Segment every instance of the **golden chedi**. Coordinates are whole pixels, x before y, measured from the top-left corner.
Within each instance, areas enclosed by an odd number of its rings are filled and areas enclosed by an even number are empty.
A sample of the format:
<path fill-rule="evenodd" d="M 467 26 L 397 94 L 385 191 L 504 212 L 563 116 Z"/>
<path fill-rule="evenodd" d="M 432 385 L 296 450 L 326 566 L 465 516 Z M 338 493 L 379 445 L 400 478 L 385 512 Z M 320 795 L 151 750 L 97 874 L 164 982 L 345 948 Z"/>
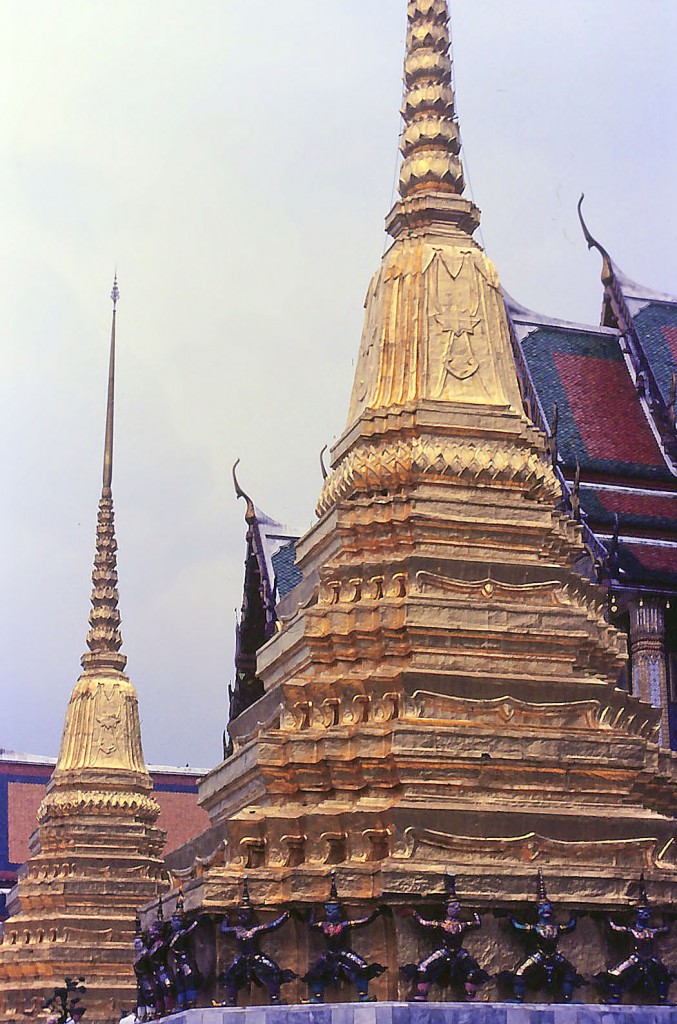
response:
<path fill-rule="evenodd" d="M 65 976 L 85 977 L 87 993 L 83 1000 L 89 1021 L 113 1021 L 135 1002 L 135 981 L 131 961 L 136 908 L 159 892 L 165 834 L 155 826 L 160 809 L 152 794 L 152 782 L 143 759 L 137 694 L 125 672 L 126 658 L 121 652 L 112 481 L 116 303 L 119 289 L 113 285 L 113 308 L 102 497 L 99 504 L 90 624 L 82 674 L 70 697 L 57 765 L 38 813 L 38 827 L 30 842 L 31 854 L 9 903 L 10 918 L 4 925 L 4 940 L 0 948 L 0 1020 L 21 1020 L 26 1012 L 35 1013 Z"/>
<path fill-rule="evenodd" d="M 465 907 L 513 909 L 535 894 L 536 868 L 543 868 L 552 900 L 566 910 L 600 910 L 624 904 L 642 870 L 657 905 L 677 899 L 676 782 L 674 755 L 657 744 L 660 712 L 615 687 L 627 654 L 624 639 L 605 619 L 605 592 L 575 568 L 584 556 L 581 527 L 565 512 L 546 437 L 526 417 L 501 289 L 495 268 L 473 238 L 480 214 L 464 194 L 449 52 L 448 8 L 445 0 L 409 0 L 400 198 L 386 222 L 394 241 L 371 283 L 347 426 L 336 446 L 317 508 L 319 522 L 296 546 L 303 581 L 279 606 L 281 629 L 259 652 L 257 670 L 266 694 L 230 726 L 234 752 L 202 781 L 200 793 L 214 828 L 169 861 L 176 880 L 182 879 L 188 904 L 218 916 L 237 904 L 243 875 L 258 906 L 321 904 L 327 898 L 329 866 L 335 867 L 339 893 L 363 913 L 383 903 L 411 905 L 417 896 L 444 891 L 444 872 L 454 872 Z M 389 968 L 372 986 L 380 999 L 406 995 L 398 966 L 417 959 L 419 936 L 408 917 L 383 915 L 356 938 L 356 946 Z M 472 954 L 492 974 L 514 965 L 522 952 L 504 921 L 485 914 L 482 928 L 467 939 Z M 582 920 L 567 953 L 590 974 L 606 965 L 603 926 L 589 917 Z M 282 964 L 304 975 L 310 961 L 307 930 L 296 920 L 274 947 Z M 305 986 L 298 982 L 287 998 L 305 998 Z"/>

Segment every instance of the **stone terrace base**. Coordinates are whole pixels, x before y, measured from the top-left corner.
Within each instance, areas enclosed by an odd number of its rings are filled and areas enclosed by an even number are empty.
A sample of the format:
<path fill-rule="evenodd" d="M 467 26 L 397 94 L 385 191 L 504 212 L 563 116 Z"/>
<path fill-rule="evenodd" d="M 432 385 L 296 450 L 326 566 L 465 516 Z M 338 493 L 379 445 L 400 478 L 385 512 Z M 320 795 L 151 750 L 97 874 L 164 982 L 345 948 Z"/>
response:
<path fill-rule="evenodd" d="M 164 1019 L 172 1024 L 677 1024 L 677 1006 L 612 1006 L 585 1004 L 528 1004 L 520 1005 L 508 1003 L 389 1003 L 343 1003 L 337 1004 L 198 1009 Z"/>

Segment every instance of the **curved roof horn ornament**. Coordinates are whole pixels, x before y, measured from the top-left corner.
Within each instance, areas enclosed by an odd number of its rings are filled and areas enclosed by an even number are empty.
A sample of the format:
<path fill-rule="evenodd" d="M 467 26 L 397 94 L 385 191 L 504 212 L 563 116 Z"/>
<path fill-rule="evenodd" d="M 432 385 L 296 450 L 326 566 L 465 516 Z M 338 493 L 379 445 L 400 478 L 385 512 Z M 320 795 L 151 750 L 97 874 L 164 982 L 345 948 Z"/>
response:
<path fill-rule="evenodd" d="M 241 461 L 239 457 L 234 464 L 232 470 L 233 481 L 236 495 L 238 499 L 242 498 L 246 501 L 247 507 L 245 515 L 245 519 L 248 521 L 255 518 L 255 507 L 253 502 L 249 495 L 243 490 L 238 480 L 237 473 L 237 468 Z"/>
<path fill-rule="evenodd" d="M 326 480 L 328 476 L 328 471 L 325 464 L 324 456 L 328 449 L 328 445 L 325 444 L 323 448 L 321 449 L 319 458 L 320 460 L 320 466 L 323 480 Z"/>
<path fill-rule="evenodd" d="M 610 256 L 608 252 L 594 237 L 591 233 L 583 217 L 582 206 L 586 195 L 582 192 L 577 207 L 578 215 L 582 230 L 589 249 L 595 248 L 599 251 L 603 258 L 603 262 L 602 281 L 605 283 L 613 277 L 613 264 Z"/>

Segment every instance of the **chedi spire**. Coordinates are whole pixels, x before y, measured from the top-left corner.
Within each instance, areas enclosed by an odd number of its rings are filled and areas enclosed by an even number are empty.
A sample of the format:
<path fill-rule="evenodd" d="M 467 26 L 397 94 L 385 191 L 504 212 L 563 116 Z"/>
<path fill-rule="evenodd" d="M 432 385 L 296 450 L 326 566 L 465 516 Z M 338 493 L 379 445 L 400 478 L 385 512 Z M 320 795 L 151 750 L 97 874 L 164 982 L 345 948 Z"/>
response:
<path fill-rule="evenodd" d="M 401 169 L 399 190 L 403 198 L 416 192 L 447 191 L 461 196 L 464 189 L 464 177 L 459 154 L 461 145 L 452 84 L 448 6 L 446 0 L 409 0 L 408 15 L 407 50 L 404 69 L 405 95 L 402 113 L 405 123 L 401 146 L 404 159 Z"/>
<path fill-rule="evenodd" d="M 88 649 L 82 657 L 83 672 L 71 695 L 57 765 L 50 788 L 39 812 L 40 821 L 49 815 L 55 799 L 54 789 L 74 772 L 93 769 L 116 770 L 121 769 L 137 774 L 136 782 L 143 790 L 152 789 L 142 750 L 137 693 L 125 673 L 126 657 L 119 652 L 122 643 L 117 586 L 117 545 L 115 537 L 112 490 L 116 335 L 116 321 L 119 292 L 116 276 L 111 294 L 113 306 L 109 362 L 102 490 L 98 513 L 90 615 L 87 642 Z M 151 800 L 150 812 L 157 816 L 157 804 Z"/>
<path fill-rule="evenodd" d="M 15 932 L 22 935 L 22 943 L 0 949 L 0 1020 L 18 1018 L 41 1007 L 56 978 L 84 976 L 87 980 L 87 1019 L 98 1024 L 117 1018 L 119 1009 L 130 1005 L 134 995 L 131 949 L 137 908 L 157 895 L 162 885 L 164 832 L 155 825 L 160 811 L 143 755 L 137 693 L 124 671 L 126 658 L 119 653 L 121 642 L 117 591 L 116 544 L 113 525 L 112 482 L 116 310 L 119 294 L 116 280 L 112 290 L 113 310 L 109 366 L 102 494 L 99 506 L 88 649 L 81 662 L 84 670 L 73 688 L 67 708 L 58 761 L 37 815 L 38 827 L 31 840 L 31 855 L 9 906 Z"/>
<path fill-rule="evenodd" d="M 559 497 L 559 487 L 541 451 L 541 439 L 525 430 L 526 421 L 503 296 L 495 267 L 472 236 L 480 221 L 479 209 L 465 196 L 451 72 L 449 13 L 446 0 L 409 0 L 405 75 L 400 196 L 385 224 L 395 241 L 385 254 L 367 292 L 365 320 L 345 433 L 332 450 L 332 471 L 325 481 L 316 512 L 322 516 L 346 498 L 400 490 L 437 477 L 443 480 L 513 479 L 515 473 L 552 497 Z M 416 418 L 416 426 L 403 418 Z"/>
<path fill-rule="evenodd" d="M 88 651 L 83 655 L 82 665 L 85 670 L 109 670 L 124 672 L 127 658 L 119 652 L 122 642 L 118 604 L 117 578 L 117 543 L 115 538 L 112 487 L 114 420 L 116 321 L 117 305 L 120 295 L 115 275 L 111 297 L 113 304 L 110 347 L 102 491 L 98 511 L 96 539 L 96 549 L 92 579 L 91 613 L 89 619 L 90 628 L 87 637 Z"/>
<path fill-rule="evenodd" d="M 407 40 L 404 68 L 404 100 L 402 110 L 404 125 L 400 147 L 403 158 L 399 183 L 400 199 L 387 219 L 387 229 L 396 238 L 404 228 L 417 228 L 445 224 L 464 236 L 472 235 L 480 220 L 479 210 L 467 199 L 462 198 L 465 186 L 461 157 L 461 141 L 452 82 L 452 60 L 450 51 L 449 13 L 447 0 L 409 0 Z"/>

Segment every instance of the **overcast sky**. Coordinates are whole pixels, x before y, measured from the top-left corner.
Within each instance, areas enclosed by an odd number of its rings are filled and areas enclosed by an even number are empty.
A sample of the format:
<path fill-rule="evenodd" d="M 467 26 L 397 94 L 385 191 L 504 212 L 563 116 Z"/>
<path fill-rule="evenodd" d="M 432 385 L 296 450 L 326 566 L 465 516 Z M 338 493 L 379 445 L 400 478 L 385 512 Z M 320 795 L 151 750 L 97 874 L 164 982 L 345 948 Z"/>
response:
<path fill-rule="evenodd" d="M 317 453 L 344 429 L 367 283 L 385 247 L 383 220 L 393 198 L 407 0 L 31 0 L 4 0 L 0 6 L 0 269 L 3 297 L 0 456 L 2 466 L 0 652 L 2 707 L 0 746 L 55 756 L 86 633 L 96 510 L 99 495 L 112 275 L 117 263 L 120 286 L 115 482 L 124 648 L 140 699 L 146 760 L 209 767 L 219 760 L 232 662 L 235 610 L 241 599 L 245 511 L 233 496 L 229 469 L 240 456 L 242 482 L 265 511 L 302 530 L 310 525 L 321 482 Z M 524 305 L 569 319 L 596 323 L 600 310 L 599 256 L 588 253 L 576 222 L 575 203 L 585 189 L 589 224 L 626 273 L 661 290 L 676 291 L 675 224 L 677 2 L 666 0 L 457 0 L 452 9 L 458 107 L 472 192 L 483 213 L 482 238 L 507 290 Z"/>

